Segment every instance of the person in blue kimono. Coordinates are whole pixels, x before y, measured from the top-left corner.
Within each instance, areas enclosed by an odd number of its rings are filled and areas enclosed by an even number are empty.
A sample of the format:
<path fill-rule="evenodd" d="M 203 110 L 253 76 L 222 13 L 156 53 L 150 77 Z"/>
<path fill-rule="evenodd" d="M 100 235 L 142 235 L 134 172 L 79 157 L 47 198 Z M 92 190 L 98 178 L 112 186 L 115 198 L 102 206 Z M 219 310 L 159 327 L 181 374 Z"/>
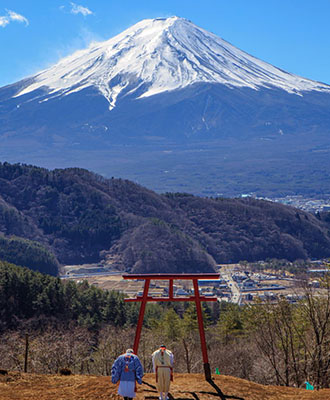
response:
<path fill-rule="evenodd" d="M 112 383 L 116 384 L 119 380 L 118 394 L 124 397 L 124 400 L 129 400 L 136 397 L 136 382 L 142 385 L 143 368 L 141 363 L 137 355 L 135 355 L 132 349 L 127 349 L 125 353 L 119 356 L 115 361 L 112 366 L 111 373 L 111 377 Z"/>

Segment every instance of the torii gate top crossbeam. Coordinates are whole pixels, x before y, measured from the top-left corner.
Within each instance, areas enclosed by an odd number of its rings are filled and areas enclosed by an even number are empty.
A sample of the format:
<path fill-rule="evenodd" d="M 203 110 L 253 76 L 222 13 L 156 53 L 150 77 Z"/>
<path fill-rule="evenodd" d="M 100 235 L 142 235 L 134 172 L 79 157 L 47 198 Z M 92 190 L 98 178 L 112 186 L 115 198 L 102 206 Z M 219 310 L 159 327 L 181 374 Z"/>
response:
<path fill-rule="evenodd" d="M 176 274 L 166 273 L 152 273 L 150 274 L 126 274 L 122 275 L 123 279 L 140 279 L 147 280 L 145 279 L 158 280 L 166 280 L 170 279 L 177 280 L 189 280 L 196 279 L 200 280 L 219 279 L 220 275 L 219 273 L 202 273 L 204 274 L 198 273 L 184 273 L 180 274 L 180 273 Z"/>

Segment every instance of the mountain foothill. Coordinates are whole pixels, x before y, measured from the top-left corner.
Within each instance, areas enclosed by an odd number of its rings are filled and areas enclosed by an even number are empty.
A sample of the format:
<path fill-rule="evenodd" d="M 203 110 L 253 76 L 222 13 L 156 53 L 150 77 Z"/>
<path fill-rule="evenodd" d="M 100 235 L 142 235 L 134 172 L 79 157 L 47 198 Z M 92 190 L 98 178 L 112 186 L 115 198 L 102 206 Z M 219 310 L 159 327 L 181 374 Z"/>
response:
<path fill-rule="evenodd" d="M 253 261 L 275 258 L 291 260 L 326 257 L 330 256 L 330 213 L 312 214 L 282 204 L 250 198 L 201 198 L 187 193 L 172 193 L 158 194 L 131 181 L 113 178 L 107 179 L 83 169 L 74 168 L 49 170 L 29 165 L 2 163 L 0 167 L 0 259 L 55 275 L 60 264 L 102 263 L 115 270 L 136 273 L 161 272 L 212 272 L 218 263 L 232 263 L 244 260 Z"/>

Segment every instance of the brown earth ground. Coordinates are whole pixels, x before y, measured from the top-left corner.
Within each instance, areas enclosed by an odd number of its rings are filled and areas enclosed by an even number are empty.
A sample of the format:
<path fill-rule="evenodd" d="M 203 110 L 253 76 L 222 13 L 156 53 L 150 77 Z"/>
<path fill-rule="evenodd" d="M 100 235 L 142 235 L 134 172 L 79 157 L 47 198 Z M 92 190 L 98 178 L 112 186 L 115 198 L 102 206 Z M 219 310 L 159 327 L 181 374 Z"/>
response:
<path fill-rule="evenodd" d="M 68 376 L 27 374 L 16 372 L 10 372 L 5 376 L 0 376 L 0 400 L 103 400 L 108 399 L 117 400 L 122 399 L 117 393 L 117 385 L 112 384 L 109 377 L 99 376 L 88 376 L 78 375 Z M 325 389 L 318 391 L 308 391 L 301 389 L 272 386 L 265 386 L 230 376 L 214 376 L 214 386 L 206 382 L 202 374 L 175 374 L 169 396 L 170 400 L 215 400 L 216 398 L 225 399 L 252 400 L 330 400 L 330 389 Z M 157 400 L 158 396 L 154 384 L 154 374 L 146 374 L 142 385 L 138 385 L 137 400 Z"/>

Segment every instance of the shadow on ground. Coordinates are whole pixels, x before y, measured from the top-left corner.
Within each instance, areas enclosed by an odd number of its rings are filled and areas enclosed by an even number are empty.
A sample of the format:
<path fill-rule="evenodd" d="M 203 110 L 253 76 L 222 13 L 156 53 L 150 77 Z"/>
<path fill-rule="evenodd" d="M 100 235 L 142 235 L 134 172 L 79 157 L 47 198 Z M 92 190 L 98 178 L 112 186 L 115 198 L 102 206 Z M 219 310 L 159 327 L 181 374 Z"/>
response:
<path fill-rule="evenodd" d="M 208 394 L 213 396 L 218 397 L 222 400 L 232 399 L 237 400 L 244 400 L 244 398 L 235 396 L 228 395 L 224 394 L 221 390 L 215 383 L 212 379 L 207 381 L 215 391 L 197 391 L 193 392 L 185 391 L 181 393 L 189 393 L 192 397 L 191 399 L 184 397 L 173 397 L 170 392 L 168 395 L 169 400 L 200 400 L 198 394 Z M 145 398 L 147 400 L 157 400 L 159 399 L 157 390 L 155 386 L 144 381 L 142 383 L 151 389 L 144 389 L 144 392 L 150 392 L 150 395 L 146 395 Z"/>

